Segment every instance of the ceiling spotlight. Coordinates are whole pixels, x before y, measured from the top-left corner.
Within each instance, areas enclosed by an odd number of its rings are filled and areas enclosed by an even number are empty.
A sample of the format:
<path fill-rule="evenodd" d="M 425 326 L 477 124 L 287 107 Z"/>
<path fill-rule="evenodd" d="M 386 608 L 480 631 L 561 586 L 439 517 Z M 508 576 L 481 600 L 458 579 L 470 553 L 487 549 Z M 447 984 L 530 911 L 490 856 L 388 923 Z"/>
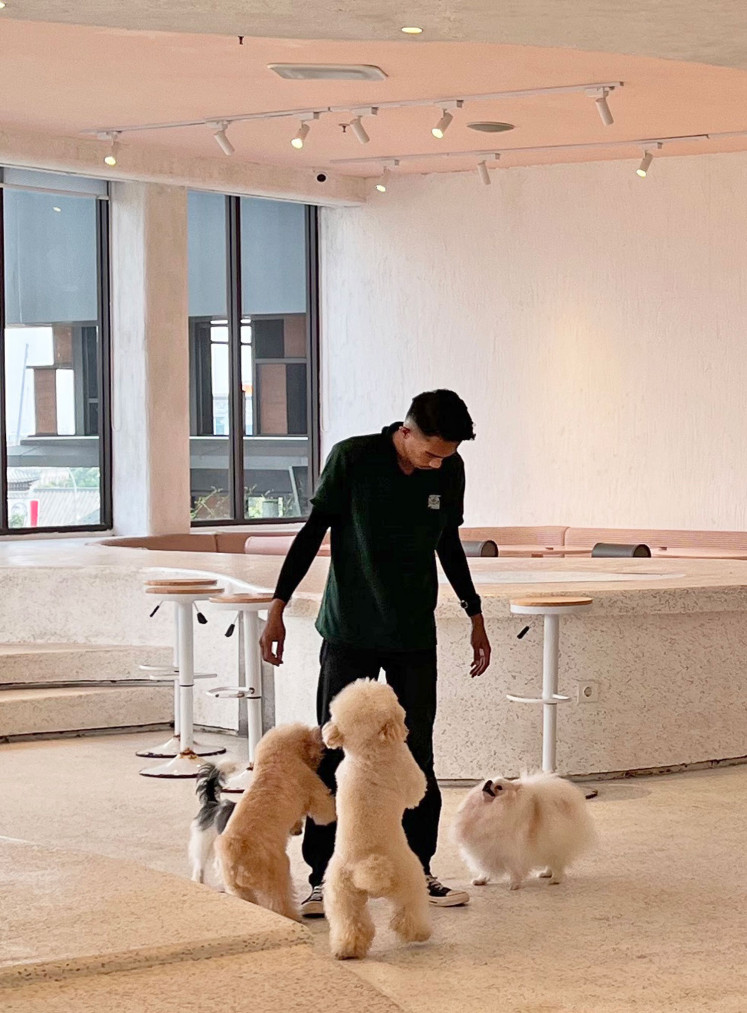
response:
<path fill-rule="evenodd" d="M 405 26 L 400 29 L 402 33 L 409 35 L 418 35 L 423 33 L 423 29 L 421 27 L 411 26 Z"/>
<path fill-rule="evenodd" d="M 62 210 L 61 207 L 57 206 L 53 206 L 52 210 L 57 213 L 61 213 Z"/>
<path fill-rule="evenodd" d="M 606 127 L 611 125 L 615 122 L 607 101 L 607 97 L 609 94 L 609 89 L 603 88 L 596 91 L 592 91 L 588 93 L 594 97 L 595 104 L 599 113 L 602 122 Z"/>
<path fill-rule="evenodd" d="M 442 139 L 453 119 L 453 114 L 448 110 L 453 109 L 459 109 L 464 105 L 461 99 L 442 104 L 442 115 L 438 122 L 432 129 L 432 135 L 438 139 Z"/>
<path fill-rule="evenodd" d="M 362 123 L 361 119 L 363 115 L 369 115 L 374 116 L 378 114 L 378 107 L 372 107 L 365 110 L 361 110 L 352 120 L 349 125 L 353 134 L 361 144 L 369 143 L 370 138 Z"/>
<path fill-rule="evenodd" d="M 110 148 L 103 160 L 107 166 L 112 167 L 117 166 L 117 153 L 119 145 L 118 139 L 120 135 L 121 131 L 110 131 L 99 135 L 99 138 L 103 140 L 109 140 L 110 144 Z"/>
<path fill-rule="evenodd" d="M 220 121 L 210 125 L 217 128 L 214 133 L 214 137 L 216 142 L 226 156 L 230 156 L 234 154 L 235 150 L 234 146 L 227 136 L 227 129 L 230 125 L 230 121 Z"/>
<path fill-rule="evenodd" d="M 484 185 L 491 185 L 490 175 L 485 160 L 478 162 L 477 168 L 478 174 L 481 181 Z"/>
<path fill-rule="evenodd" d="M 294 137 L 291 141 L 291 145 L 296 149 L 299 150 L 303 148 L 305 140 L 310 130 L 309 124 L 307 121 L 303 121 Z"/>
<path fill-rule="evenodd" d="M 352 131 L 356 138 L 361 144 L 365 144 L 369 142 L 370 138 L 361 121 L 361 117 L 357 116 L 351 121 L 350 126 Z"/>
<path fill-rule="evenodd" d="M 350 123 L 350 127 L 355 137 L 361 144 L 365 144 L 369 142 L 370 138 L 361 121 L 362 115 L 370 115 L 375 116 L 378 112 L 378 107 L 373 107 L 363 111 L 353 118 Z"/>
<path fill-rule="evenodd" d="M 644 155 L 638 168 L 636 171 L 639 176 L 643 178 L 646 177 L 650 166 L 653 160 L 653 153 L 645 150 Z"/>
<path fill-rule="evenodd" d="M 442 139 L 453 119 L 453 115 L 444 109 L 443 114 L 437 123 L 432 129 L 433 136 L 438 139 Z"/>
<path fill-rule="evenodd" d="M 375 186 L 376 190 L 381 193 L 386 193 L 391 173 L 391 167 L 395 167 L 399 165 L 399 159 L 393 159 L 390 165 L 385 165 L 383 169 L 382 174 Z"/>
<path fill-rule="evenodd" d="M 5 8 L 6 6 L 6 2 L 5 4 L 4 0 L 0 0 L 0 10 Z"/>
<path fill-rule="evenodd" d="M 291 141 L 291 145 L 297 150 L 301 150 L 304 146 L 305 140 L 310 130 L 310 121 L 319 119 L 320 112 L 315 112 L 304 114 L 301 120 L 300 126 L 295 136 Z"/>

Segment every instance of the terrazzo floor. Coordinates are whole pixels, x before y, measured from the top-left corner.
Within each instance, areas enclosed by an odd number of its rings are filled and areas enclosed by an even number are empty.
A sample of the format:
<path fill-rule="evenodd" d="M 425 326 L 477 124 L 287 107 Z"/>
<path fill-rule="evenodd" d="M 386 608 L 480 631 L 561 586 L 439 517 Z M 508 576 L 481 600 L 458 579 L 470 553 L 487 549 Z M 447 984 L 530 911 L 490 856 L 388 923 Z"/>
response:
<path fill-rule="evenodd" d="M 383 905 L 374 904 L 374 918 L 381 929 L 368 960 L 344 965 L 401 1009 L 415 1013 L 454 1011 L 469 1013 L 656 1013 L 660 1011 L 744 1013 L 747 1007 L 747 887 L 742 869 L 747 833 L 747 766 L 599 784 L 600 797 L 591 803 L 602 841 L 599 852 L 580 863 L 560 888 L 536 880 L 512 894 L 503 883 L 472 889 L 472 903 L 464 909 L 434 910 L 434 938 L 426 945 L 401 948 L 386 929 Z M 135 750 L 154 738 L 153 733 L 0 745 L 0 835 L 127 859 L 186 877 L 186 836 L 195 808 L 192 782 L 140 778 Z M 448 827 L 465 789 L 445 788 L 441 841 L 433 870 L 450 884 L 468 885 L 468 874 L 448 837 Z M 328 960 L 326 922 L 310 922 L 316 954 Z M 305 888 L 305 871 L 297 838 L 291 844 L 294 875 L 300 892 Z M 309 1008 L 325 1009 L 319 995 L 310 997 Z M 232 753 L 240 747 L 235 737 L 224 737 Z"/>

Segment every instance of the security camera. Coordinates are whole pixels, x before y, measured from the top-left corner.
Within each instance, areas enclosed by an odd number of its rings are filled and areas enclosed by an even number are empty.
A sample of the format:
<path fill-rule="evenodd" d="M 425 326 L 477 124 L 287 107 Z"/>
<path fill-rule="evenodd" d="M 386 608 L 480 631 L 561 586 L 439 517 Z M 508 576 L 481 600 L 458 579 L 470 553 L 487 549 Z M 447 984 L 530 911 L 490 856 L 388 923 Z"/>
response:
<path fill-rule="evenodd" d="M 321 183 L 325 183 L 327 181 L 327 177 L 326 173 L 321 172 L 316 175 L 316 178 L 317 182 Z"/>

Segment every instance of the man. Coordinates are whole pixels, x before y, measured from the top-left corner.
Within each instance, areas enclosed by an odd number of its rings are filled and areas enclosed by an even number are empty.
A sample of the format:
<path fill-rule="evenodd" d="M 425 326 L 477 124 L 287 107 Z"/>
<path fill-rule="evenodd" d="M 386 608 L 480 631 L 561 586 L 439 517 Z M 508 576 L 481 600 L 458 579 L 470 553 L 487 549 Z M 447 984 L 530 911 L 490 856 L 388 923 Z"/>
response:
<path fill-rule="evenodd" d="M 490 663 L 490 648 L 480 607 L 457 529 L 463 523 L 464 465 L 457 452 L 461 441 L 474 439 L 474 425 L 465 404 L 452 390 L 423 392 L 414 399 L 404 422 L 390 425 L 379 434 L 351 438 L 334 445 L 321 476 L 310 517 L 294 541 L 280 574 L 261 643 L 263 658 L 274 666 L 282 664 L 285 635 L 283 610 L 314 559 L 327 531 L 331 529 L 331 564 L 316 627 L 323 638 L 316 716 L 321 725 L 329 719 L 329 704 L 346 685 L 359 678 L 377 678 L 381 668 L 406 712 L 409 748 L 427 778 L 426 795 L 416 809 L 406 811 L 403 823 L 409 844 L 422 863 L 431 902 L 442 907 L 467 904 L 469 894 L 444 887 L 431 873 L 430 863 L 436 849 L 441 798 L 434 772 L 432 735 L 436 712 L 437 668 L 435 610 L 438 592 L 436 554 L 472 625 L 472 677 L 482 675 Z M 311 893 L 300 908 L 306 917 L 323 916 L 322 879 L 334 849 L 335 824 L 321 828 L 308 819 L 302 853 L 310 868 Z M 341 750 L 327 751 L 318 773 L 334 792 L 334 772 L 342 757 Z"/>

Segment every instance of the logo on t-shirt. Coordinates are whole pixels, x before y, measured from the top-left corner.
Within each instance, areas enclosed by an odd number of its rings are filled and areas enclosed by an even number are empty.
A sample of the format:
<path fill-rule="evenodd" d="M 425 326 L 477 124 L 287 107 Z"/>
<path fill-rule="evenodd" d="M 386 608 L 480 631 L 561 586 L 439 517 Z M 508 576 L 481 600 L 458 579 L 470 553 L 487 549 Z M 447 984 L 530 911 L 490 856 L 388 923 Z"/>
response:
<path fill-rule="evenodd" d="M 428 498 L 428 509 L 435 510 L 439 510 L 441 506 L 441 496 L 431 494 Z"/>

